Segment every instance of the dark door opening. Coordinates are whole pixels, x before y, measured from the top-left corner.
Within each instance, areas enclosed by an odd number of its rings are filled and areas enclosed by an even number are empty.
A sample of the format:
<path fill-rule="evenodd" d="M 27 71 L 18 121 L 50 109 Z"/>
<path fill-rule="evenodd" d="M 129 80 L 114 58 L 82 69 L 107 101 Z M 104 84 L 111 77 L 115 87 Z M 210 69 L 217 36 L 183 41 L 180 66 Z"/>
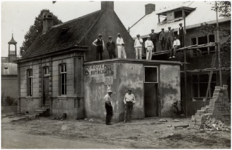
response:
<path fill-rule="evenodd" d="M 43 80 L 43 106 L 44 106 L 48 107 L 49 105 L 49 77 L 44 77 Z"/>
<path fill-rule="evenodd" d="M 158 69 L 157 67 L 153 67 L 147 66 L 149 67 L 145 67 L 145 72 L 144 89 L 144 107 L 145 117 L 155 117 L 159 116 L 159 108 L 158 91 Z"/>

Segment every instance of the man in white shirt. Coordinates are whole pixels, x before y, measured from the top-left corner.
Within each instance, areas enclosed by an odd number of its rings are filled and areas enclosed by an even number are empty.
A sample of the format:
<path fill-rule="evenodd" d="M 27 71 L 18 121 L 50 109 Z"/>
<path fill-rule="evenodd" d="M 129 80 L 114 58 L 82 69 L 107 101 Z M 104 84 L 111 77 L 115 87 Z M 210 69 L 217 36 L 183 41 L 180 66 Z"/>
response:
<path fill-rule="evenodd" d="M 174 38 L 173 45 L 173 47 L 170 52 L 170 57 L 168 58 L 175 58 L 176 53 L 176 49 L 179 48 L 180 44 L 179 38 L 178 40 L 175 36 Z"/>
<path fill-rule="evenodd" d="M 96 60 L 102 60 L 103 59 L 102 52 L 103 54 L 105 47 L 104 49 L 104 44 L 105 46 L 103 39 L 102 41 L 102 36 L 103 35 L 99 34 L 97 39 L 92 43 L 95 47 L 96 45 L 96 52 L 97 50 L 96 55 Z"/>
<path fill-rule="evenodd" d="M 111 105 L 112 100 L 111 96 L 113 92 L 112 91 L 109 87 L 107 90 L 107 94 L 105 95 L 103 99 L 104 99 L 105 103 L 106 115 L 106 125 L 111 125 L 111 122 L 110 124 L 113 114 L 113 110 L 112 103 Z"/>
<path fill-rule="evenodd" d="M 146 60 L 151 60 L 152 58 L 152 51 L 154 46 L 152 41 L 150 40 L 150 36 L 149 36 L 145 43 L 146 53 Z"/>
<path fill-rule="evenodd" d="M 142 47 L 143 39 L 139 37 L 141 36 L 138 34 L 136 40 L 135 38 L 134 46 L 136 55 L 136 59 L 142 59 Z"/>
<path fill-rule="evenodd" d="M 128 89 L 128 93 L 126 93 L 124 98 L 125 110 L 124 123 L 129 122 L 131 122 L 132 115 L 133 105 L 135 102 L 135 98 L 134 93 L 133 95 L 131 89 Z"/>
<path fill-rule="evenodd" d="M 122 37 L 121 37 L 120 33 L 117 34 L 118 36 L 116 40 L 117 47 L 118 51 L 118 58 L 125 58 L 126 60 L 127 57 L 126 56 L 124 44 L 125 46 L 125 44 Z M 122 56 L 123 54 L 123 57 Z"/>

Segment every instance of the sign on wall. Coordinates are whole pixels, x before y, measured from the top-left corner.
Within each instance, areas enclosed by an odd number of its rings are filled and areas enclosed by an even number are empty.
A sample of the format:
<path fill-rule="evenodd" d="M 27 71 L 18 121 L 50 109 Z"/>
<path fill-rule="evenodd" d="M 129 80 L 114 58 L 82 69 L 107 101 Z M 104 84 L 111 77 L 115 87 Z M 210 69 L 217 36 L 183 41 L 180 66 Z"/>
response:
<path fill-rule="evenodd" d="M 113 83 L 115 67 L 113 64 L 102 64 L 98 65 L 94 65 L 85 67 L 85 75 L 86 75 L 85 77 L 87 81 L 87 82 L 104 83 L 106 85 L 112 85 Z"/>

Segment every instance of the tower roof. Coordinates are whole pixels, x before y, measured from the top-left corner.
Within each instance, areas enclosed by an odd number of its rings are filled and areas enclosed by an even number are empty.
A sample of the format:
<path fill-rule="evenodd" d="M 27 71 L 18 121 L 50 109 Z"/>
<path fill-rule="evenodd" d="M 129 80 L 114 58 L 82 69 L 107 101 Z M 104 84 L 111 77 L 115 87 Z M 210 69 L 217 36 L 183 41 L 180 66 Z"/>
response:
<path fill-rule="evenodd" d="M 12 33 L 12 39 L 7 43 L 10 44 L 16 44 L 18 43 L 14 40 L 13 35 Z"/>

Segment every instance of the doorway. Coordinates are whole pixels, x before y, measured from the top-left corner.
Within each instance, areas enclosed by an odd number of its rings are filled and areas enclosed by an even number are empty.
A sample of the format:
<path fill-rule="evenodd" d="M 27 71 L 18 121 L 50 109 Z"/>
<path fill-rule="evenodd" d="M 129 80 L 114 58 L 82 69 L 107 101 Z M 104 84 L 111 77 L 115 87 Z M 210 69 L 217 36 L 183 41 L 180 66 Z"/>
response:
<path fill-rule="evenodd" d="M 159 108 L 158 91 L 158 67 L 148 66 L 146 67 L 144 67 L 145 78 L 144 81 L 144 107 L 145 117 L 158 117 L 159 115 Z"/>
<path fill-rule="evenodd" d="M 42 106 L 45 107 L 49 107 L 49 76 L 50 76 L 49 72 L 49 68 L 50 67 L 47 66 L 43 67 L 43 92 L 42 90 L 43 94 L 42 101 Z"/>

